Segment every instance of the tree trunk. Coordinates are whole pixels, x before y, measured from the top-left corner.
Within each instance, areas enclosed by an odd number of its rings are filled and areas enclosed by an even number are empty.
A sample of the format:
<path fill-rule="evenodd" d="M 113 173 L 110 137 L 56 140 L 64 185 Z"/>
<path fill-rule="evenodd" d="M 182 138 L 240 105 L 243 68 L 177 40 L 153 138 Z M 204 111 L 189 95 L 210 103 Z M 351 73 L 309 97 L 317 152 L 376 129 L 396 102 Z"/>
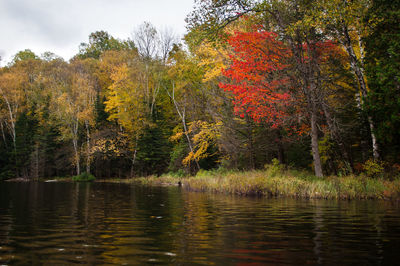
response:
<path fill-rule="evenodd" d="M 248 124 L 247 131 L 249 147 L 249 161 L 250 167 L 252 170 L 255 169 L 255 158 L 254 145 L 253 134 L 253 130 L 251 118 L 250 119 L 247 115 L 246 117 L 247 123 Z"/>
<path fill-rule="evenodd" d="M 131 161 L 132 162 L 131 166 L 130 177 L 133 177 L 134 171 L 134 165 L 136 160 L 137 150 L 136 148 L 134 151 L 133 157 Z"/>
<path fill-rule="evenodd" d="M 11 126 L 9 126 L 11 133 L 13 142 L 13 146 L 15 159 L 15 168 L 17 178 L 18 176 L 18 171 L 17 167 L 18 165 L 17 156 L 16 137 L 16 132 L 14 119 L 16 122 L 16 118 L 18 109 L 18 104 L 14 109 L 14 116 L 13 113 L 13 109 L 11 106 L 11 105 L 6 96 L 3 95 L 3 99 L 4 99 L 7 105 L 10 119 Z M 3 93 L 2 89 L 1 92 Z"/>
<path fill-rule="evenodd" d="M 277 137 L 278 141 L 277 146 L 277 151 L 278 159 L 280 163 L 281 164 L 285 164 L 285 155 L 283 143 L 282 139 L 282 135 L 280 131 L 281 130 L 277 130 Z"/>
<path fill-rule="evenodd" d="M 314 107 L 311 114 L 311 145 L 313 158 L 315 174 L 318 177 L 323 177 L 322 169 L 319 151 L 318 146 L 318 137 L 317 118 L 317 114 L 315 106 Z"/>
<path fill-rule="evenodd" d="M 37 179 L 39 178 L 39 145 L 37 142 L 35 145 L 35 165 L 34 178 Z"/>
<path fill-rule="evenodd" d="M 87 144 L 87 151 L 86 166 L 86 170 L 87 174 L 90 174 L 90 136 L 89 125 L 88 121 L 85 121 L 86 130 Z"/>
<path fill-rule="evenodd" d="M 194 153 L 193 147 L 191 141 L 187 128 L 185 118 L 185 111 L 183 111 L 182 122 L 184 130 L 184 133 L 187 139 L 189 148 L 191 153 Z M 200 170 L 200 166 L 197 159 L 195 159 L 195 162 L 198 170 Z"/>
<path fill-rule="evenodd" d="M 190 152 L 193 153 L 195 153 L 194 152 L 190 137 L 187 129 L 185 117 L 185 106 L 182 111 L 179 107 L 179 105 L 175 98 L 174 89 L 175 87 L 173 83 L 172 94 L 172 95 L 170 94 L 168 90 L 167 91 L 167 92 L 169 96 L 172 100 L 174 104 L 178 114 L 181 119 L 182 125 L 183 125 L 184 133 L 187 139 Z M 200 170 L 200 166 L 197 159 L 195 159 L 195 162 L 198 170 Z"/>
<path fill-rule="evenodd" d="M 79 123 L 77 119 L 73 124 L 72 126 L 73 140 L 73 144 L 75 156 L 75 160 L 76 168 L 77 175 L 80 175 L 80 160 L 78 148 L 78 133 Z"/>
<path fill-rule="evenodd" d="M 5 147 L 9 146 L 7 144 L 5 133 L 4 130 L 3 123 L 4 122 L 0 121 L 1 130 L 2 132 L 2 136 L 4 143 Z"/>
<path fill-rule="evenodd" d="M 76 171 L 77 175 L 80 175 L 80 163 L 78 149 L 77 139 L 74 136 L 73 141 L 73 142 L 75 157 Z"/>
<path fill-rule="evenodd" d="M 361 155 L 361 157 L 362 161 L 366 161 L 369 157 L 368 152 L 369 154 L 370 146 L 367 140 L 367 139 L 362 137 L 360 141 Z M 357 106 L 357 111 L 360 121 L 363 121 L 362 107 L 362 103 L 361 99 L 360 94 L 358 91 L 355 95 L 356 102 Z M 364 127 L 360 127 L 360 131 L 359 132 L 361 137 L 362 135 L 363 137 L 365 128 Z"/>
<path fill-rule="evenodd" d="M 325 103 L 322 103 L 322 105 L 325 116 L 332 139 L 338 144 L 341 154 L 342 155 L 346 162 L 350 164 L 350 169 L 348 170 L 352 171 L 353 163 L 347 151 L 342 138 L 339 130 L 327 107 Z"/>
<path fill-rule="evenodd" d="M 343 35 L 342 44 L 345 48 L 349 56 L 350 60 L 350 65 L 357 79 L 360 89 L 362 97 L 363 104 L 368 95 L 367 88 L 364 75 L 364 71 L 362 66 L 362 62 L 358 59 L 352 45 L 351 38 L 347 27 L 343 25 L 342 31 Z M 379 151 L 378 153 L 379 148 L 374 130 L 374 125 L 372 119 L 372 117 L 368 115 L 367 120 L 369 127 L 371 136 L 373 156 L 375 160 L 379 159 Z M 359 38 L 359 44 L 362 49 L 362 45 Z M 363 106 L 360 107 L 364 108 Z"/>
<path fill-rule="evenodd" d="M 379 147 L 377 141 L 376 136 L 374 132 L 375 130 L 371 115 L 367 117 L 368 120 L 371 136 L 373 152 L 373 158 L 376 160 L 378 160 L 380 156 L 378 151 L 379 149 Z"/>

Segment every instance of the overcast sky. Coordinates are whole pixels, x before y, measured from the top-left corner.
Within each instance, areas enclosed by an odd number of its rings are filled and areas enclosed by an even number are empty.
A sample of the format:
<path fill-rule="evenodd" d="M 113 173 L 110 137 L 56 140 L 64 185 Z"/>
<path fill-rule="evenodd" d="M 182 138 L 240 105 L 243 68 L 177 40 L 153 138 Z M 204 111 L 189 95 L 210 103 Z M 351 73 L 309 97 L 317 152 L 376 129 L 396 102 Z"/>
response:
<path fill-rule="evenodd" d="M 50 51 L 68 60 L 78 52 L 80 42 L 88 42 L 88 35 L 95 31 L 104 30 L 114 37 L 122 39 L 130 38 L 134 29 L 144 21 L 148 21 L 158 28 L 171 27 L 178 34 L 182 36 L 185 32 L 185 17 L 192 9 L 194 0 L 0 0 L 0 55 L 2 59 L 1 65 L 5 65 L 17 52 L 26 49 L 30 49 L 38 55 L 46 51 Z"/>

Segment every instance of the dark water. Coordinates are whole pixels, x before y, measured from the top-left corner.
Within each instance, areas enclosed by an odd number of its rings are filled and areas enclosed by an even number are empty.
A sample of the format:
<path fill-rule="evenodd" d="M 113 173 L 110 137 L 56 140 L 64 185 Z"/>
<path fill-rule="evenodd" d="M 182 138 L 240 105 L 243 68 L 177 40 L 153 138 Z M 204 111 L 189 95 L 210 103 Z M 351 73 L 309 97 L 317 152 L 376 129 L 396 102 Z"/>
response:
<path fill-rule="evenodd" d="M 0 265 L 36 265 L 107 264 L 130 265 L 162 264 L 185 265 L 205 264 L 210 265 L 274 265 L 285 264 L 302 265 L 306 264 L 353 265 L 398 265 L 400 258 L 400 208 L 397 204 L 379 201 L 336 201 L 250 198 L 187 192 L 177 187 L 169 188 L 151 188 L 114 184 L 30 183 L 0 183 Z"/>

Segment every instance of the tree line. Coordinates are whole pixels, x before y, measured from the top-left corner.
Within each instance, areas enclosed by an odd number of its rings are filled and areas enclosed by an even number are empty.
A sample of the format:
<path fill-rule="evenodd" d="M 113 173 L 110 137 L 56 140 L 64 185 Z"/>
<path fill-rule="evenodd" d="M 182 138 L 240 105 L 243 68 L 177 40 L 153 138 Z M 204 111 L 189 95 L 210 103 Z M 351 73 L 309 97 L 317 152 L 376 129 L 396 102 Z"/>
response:
<path fill-rule="evenodd" d="M 0 69 L 0 124 L 2 140 L 0 144 L 0 179 L 15 177 L 37 178 L 44 177 L 78 175 L 83 172 L 91 173 L 100 178 L 157 175 L 169 172 L 192 174 L 202 169 L 224 168 L 245 169 L 261 168 L 275 158 L 288 166 L 313 170 L 316 176 L 359 173 L 371 167 L 392 173 L 400 170 L 400 104 L 398 100 L 400 94 L 399 3 L 385 0 L 315 0 L 196 0 L 194 9 L 186 18 L 188 32 L 182 42 L 169 30 L 158 30 L 147 21 L 136 28 L 132 39 L 120 40 L 101 30 L 90 34 L 88 42 L 80 45 L 78 53 L 68 62 L 50 52 L 38 56 L 28 49 L 17 53 L 8 65 Z"/>

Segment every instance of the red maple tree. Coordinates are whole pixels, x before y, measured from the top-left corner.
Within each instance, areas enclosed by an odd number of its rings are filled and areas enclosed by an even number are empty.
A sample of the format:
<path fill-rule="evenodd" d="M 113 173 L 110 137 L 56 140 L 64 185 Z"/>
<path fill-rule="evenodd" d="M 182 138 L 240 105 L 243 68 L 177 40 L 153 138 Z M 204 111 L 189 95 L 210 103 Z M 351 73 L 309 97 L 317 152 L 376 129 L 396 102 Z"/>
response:
<path fill-rule="evenodd" d="M 291 57 L 291 51 L 287 48 L 283 42 L 277 39 L 277 34 L 265 31 L 257 31 L 253 32 L 237 32 L 227 40 L 233 49 L 234 53 L 230 55 L 232 62 L 228 69 L 223 70 L 222 74 L 232 82 L 228 83 L 220 83 L 219 86 L 225 90 L 233 93 L 234 97 L 234 109 L 236 113 L 243 117 L 245 112 L 257 122 L 265 121 L 271 123 L 272 127 L 278 127 L 283 124 L 288 115 L 287 109 L 292 103 L 292 97 L 289 89 L 290 83 L 286 71 L 288 67 L 288 61 Z"/>
<path fill-rule="evenodd" d="M 300 117 L 308 117 L 306 99 L 308 95 L 304 93 L 307 89 L 294 88 L 301 85 L 288 75 L 293 71 L 293 64 L 311 65 L 312 57 L 321 66 L 327 63 L 332 56 L 338 57 L 343 53 L 337 45 L 331 41 L 322 41 L 311 44 L 302 44 L 300 50 L 305 51 L 300 58 L 293 56 L 292 51 L 284 42 L 279 40 L 277 33 L 260 30 L 251 32 L 237 32 L 227 39 L 234 52 L 230 55 L 231 63 L 229 67 L 221 72 L 230 82 L 222 83 L 218 85 L 225 90 L 233 93 L 234 112 L 242 117 L 247 113 L 254 121 L 259 122 L 263 121 L 271 124 L 273 128 L 281 127 L 284 123 L 290 131 L 304 134 L 309 126 L 301 123 L 296 126 L 289 122 L 290 118 L 300 121 Z M 309 55 L 312 51 L 313 56 Z"/>

